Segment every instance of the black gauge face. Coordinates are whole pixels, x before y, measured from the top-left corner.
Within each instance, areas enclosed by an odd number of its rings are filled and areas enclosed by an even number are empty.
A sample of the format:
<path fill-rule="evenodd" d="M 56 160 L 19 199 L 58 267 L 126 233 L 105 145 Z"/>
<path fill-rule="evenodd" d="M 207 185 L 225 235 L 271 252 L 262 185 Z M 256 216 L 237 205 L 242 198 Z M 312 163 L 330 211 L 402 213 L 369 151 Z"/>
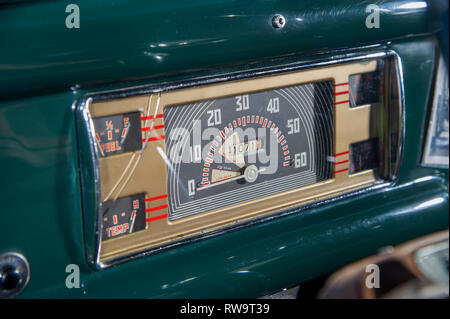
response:
<path fill-rule="evenodd" d="M 370 169 L 373 169 L 379 166 L 378 146 L 379 142 L 379 138 L 372 138 L 367 140 L 351 144 L 349 150 L 349 163 L 350 168 L 349 170 L 351 174 Z"/>
<path fill-rule="evenodd" d="M 334 128 L 333 109 L 333 86 L 331 81 L 324 81 L 253 93 L 197 102 L 192 104 L 166 107 L 164 113 L 166 132 L 166 146 L 169 163 L 168 170 L 169 219 L 173 220 L 187 216 L 213 210 L 294 189 L 331 178 L 333 173 L 333 166 L 332 162 L 334 146 L 333 137 Z"/>
<path fill-rule="evenodd" d="M 103 227 L 102 236 L 103 240 L 129 234 L 143 229 L 146 227 L 145 212 L 145 194 L 138 194 L 104 202 L 102 205 L 102 223 Z"/>
<path fill-rule="evenodd" d="M 100 156 L 105 156 L 138 150 L 142 147 L 141 121 L 139 112 L 128 113 L 97 118 L 93 119 L 95 130 L 95 137 Z"/>
<path fill-rule="evenodd" d="M 380 102 L 380 98 L 383 94 L 383 78 L 384 76 L 383 71 L 380 66 L 379 69 L 373 72 L 360 74 L 351 75 L 349 78 L 349 83 L 350 93 L 349 91 L 350 105 L 351 107 L 355 107 L 370 104 L 374 104 Z"/>

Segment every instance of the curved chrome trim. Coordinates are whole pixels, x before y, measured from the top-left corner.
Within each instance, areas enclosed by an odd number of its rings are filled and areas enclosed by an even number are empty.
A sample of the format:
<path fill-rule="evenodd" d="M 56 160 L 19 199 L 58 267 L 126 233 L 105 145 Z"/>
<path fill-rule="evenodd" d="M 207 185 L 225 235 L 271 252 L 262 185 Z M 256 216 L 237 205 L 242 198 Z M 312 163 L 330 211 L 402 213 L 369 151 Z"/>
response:
<path fill-rule="evenodd" d="M 388 53 L 394 56 L 394 61 L 397 78 L 398 85 L 399 107 L 399 130 L 397 154 L 396 153 L 397 159 L 396 164 L 393 171 L 391 171 L 391 178 L 393 183 L 395 183 L 399 177 L 401 164 L 403 156 L 404 148 L 404 141 L 406 132 L 405 127 L 405 102 L 404 87 L 403 66 L 401 57 L 393 50 L 389 50 Z"/>

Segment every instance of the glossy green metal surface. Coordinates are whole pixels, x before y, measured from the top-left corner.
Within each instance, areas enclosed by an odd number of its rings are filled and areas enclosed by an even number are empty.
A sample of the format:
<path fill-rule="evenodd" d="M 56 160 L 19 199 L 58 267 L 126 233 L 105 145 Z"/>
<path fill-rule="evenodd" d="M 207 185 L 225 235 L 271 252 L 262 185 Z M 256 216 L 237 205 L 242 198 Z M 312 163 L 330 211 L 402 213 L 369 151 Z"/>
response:
<path fill-rule="evenodd" d="M 85 4 L 88 15 L 82 22 L 96 27 L 96 31 L 80 29 L 80 35 L 70 35 L 75 44 L 61 44 L 65 36 L 64 16 L 60 21 L 52 10 L 64 10 L 59 1 L 13 6 L 0 13 L 0 34 L 11 49 L 0 53 L 0 155 L 1 178 L 0 252 L 17 251 L 26 256 L 31 266 L 31 281 L 20 297 L 26 298 L 45 297 L 258 297 L 330 272 L 349 262 L 374 253 L 382 246 L 396 244 L 421 235 L 448 228 L 448 170 L 420 167 L 421 150 L 435 61 L 435 48 L 431 38 L 416 35 L 426 30 L 421 10 L 402 15 L 388 15 L 399 27 L 370 31 L 363 29 L 354 30 L 349 26 L 364 23 L 363 6 L 355 5 L 356 1 L 322 1 L 317 10 L 317 1 L 303 1 L 295 7 L 294 2 L 284 1 L 274 2 L 206 1 L 195 4 L 172 2 L 160 3 L 131 10 L 131 4 L 115 1 L 101 10 L 100 2 L 94 1 Z M 87 266 L 84 251 L 80 184 L 78 170 L 73 103 L 85 93 L 113 87 L 126 88 L 129 84 L 124 83 L 109 85 L 113 81 L 150 77 L 171 81 L 190 71 L 190 76 L 218 72 L 214 67 L 225 63 L 229 71 L 242 70 L 244 61 L 255 61 L 264 66 L 266 57 L 280 58 L 285 55 L 347 46 L 354 47 L 378 41 L 381 48 L 394 49 L 403 61 L 406 105 L 406 126 L 405 147 L 399 179 L 394 186 L 325 203 L 274 220 L 180 247 L 96 272 Z M 291 8 L 292 17 L 297 13 L 311 29 L 284 29 L 279 35 L 264 29 L 258 21 L 266 23 L 267 14 L 283 6 Z M 65 285 L 67 264 L 78 264 L 81 268 L 81 289 L 68 289 Z M 143 54 L 147 50 L 152 53 L 167 53 L 160 62 Z M 197 10 L 203 12 L 189 21 L 180 19 Z M 29 16 L 39 14 L 47 19 L 39 24 Z M 45 30 L 52 36 L 39 41 L 35 38 Z M 158 17 L 147 21 L 150 33 L 142 31 L 146 17 Z M 414 35 L 388 44 L 386 39 Z M 183 40 L 198 40 L 185 45 L 172 44 Z M 67 90 L 72 84 L 81 84 L 81 90 Z M 302 61 L 308 57 L 292 56 L 289 61 Z M 20 43 L 24 49 L 34 48 L 34 53 L 19 51 Z M 4 32 L 8 28 L 18 31 L 15 36 Z M 170 44 L 164 47 L 149 48 L 150 44 Z M 163 21 L 167 29 L 157 27 L 156 21 Z M 418 22 L 408 28 L 401 21 Z M 284 37 L 275 45 L 271 37 Z M 95 24 L 95 14 L 105 18 Z M 87 83 L 102 83 L 95 87 L 85 87 Z M 314 23 L 320 23 L 316 33 L 312 32 Z M 20 12 L 24 21 L 12 18 Z M 130 25 L 121 27 L 121 19 Z M 341 34 L 346 27 L 351 34 Z M 122 69 L 118 60 L 126 61 Z M 218 27 L 204 27 L 210 23 Z M 224 17 L 234 13 L 237 17 Z"/>
<path fill-rule="evenodd" d="M 364 46 L 402 37 L 427 32 L 426 3 L 422 1 L 414 1 L 302 0 L 265 1 L 253 0 L 149 1 L 144 0 L 134 1 L 120 0 L 106 1 L 81 0 L 76 2 L 80 8 L 80 29 L 67 29 L 65 25 L 67 1 L 36 1 L 0 6 L 0 37 L 2 41 L 0 53 L 0 99 L 65 90 L 76 85 L 86 86 L 108 82 L 166 77 L 170 75 L 191 73 L 208 68 L 247 63 L 284 56 L 358 46 Z M 366 6 L 374 3 L 380 6 L 382 28 L 365 28 Z M 275 13 L 282 13 L 288 22 L 282 30 L 272 28 L 271 20 Z"/>

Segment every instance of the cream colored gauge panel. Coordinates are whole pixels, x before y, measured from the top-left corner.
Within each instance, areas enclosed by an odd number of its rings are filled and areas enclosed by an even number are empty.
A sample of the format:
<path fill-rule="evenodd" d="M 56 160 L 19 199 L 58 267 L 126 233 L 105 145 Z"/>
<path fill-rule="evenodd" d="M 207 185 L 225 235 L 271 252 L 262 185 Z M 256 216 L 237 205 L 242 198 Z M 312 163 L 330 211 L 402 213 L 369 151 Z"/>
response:
<path fill-rule="evenodd" d="M 393 55 L 384 54 L 375 58 L 356 58 L 344 63 L 271 74 L 172 90 L 166 89 L 127 97 L 97 99 L 92 96 L 86 105 L 89 117 L 91 142 L 96 151 L 98 178 L 98 251 L 97 262 L 106 265 L 130 256 L 175 244 L 248 221 L 263 218 L 280 211 L 388 181 L 395 174 L 400 153 L 402 113 L 400 84 L 397 61 Z"/>

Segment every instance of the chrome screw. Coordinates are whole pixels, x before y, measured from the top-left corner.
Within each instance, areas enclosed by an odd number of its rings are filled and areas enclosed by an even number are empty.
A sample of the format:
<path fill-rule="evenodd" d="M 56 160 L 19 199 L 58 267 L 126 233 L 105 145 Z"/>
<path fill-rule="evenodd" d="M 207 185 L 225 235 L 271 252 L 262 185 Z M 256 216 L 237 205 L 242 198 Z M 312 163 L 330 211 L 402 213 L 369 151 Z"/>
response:
<path fill-rule="evenodd" d="M 280 14 L 276 14 L 272 19 L 272 24 L 274 28 L 280 29 L 284 27 L 286 23 L 286 19 Z"/>

